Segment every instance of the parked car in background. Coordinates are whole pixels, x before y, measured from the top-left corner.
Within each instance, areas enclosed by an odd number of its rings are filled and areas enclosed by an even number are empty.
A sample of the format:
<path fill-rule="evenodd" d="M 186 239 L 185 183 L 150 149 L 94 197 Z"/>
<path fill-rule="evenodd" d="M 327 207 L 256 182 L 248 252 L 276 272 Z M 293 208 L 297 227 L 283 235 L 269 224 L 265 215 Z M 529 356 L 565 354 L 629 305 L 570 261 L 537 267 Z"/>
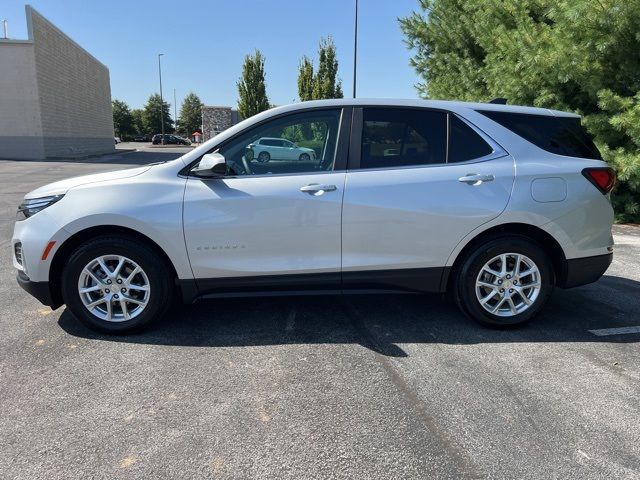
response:
<path fill-rule="evenodd" d="M 258 162 L 265 163 L 271 160 L 294 160 L 305 161 L 316 160 L 316 152 L 312 149 L 298 146 L 297 144 L 284 138 L 275 138 L 263 137 L 247 146 L 253 152 L 253 156 Z"/>
<path fill-rule="evenodd" d="M 135 135 L 133 139 L 134 142 L 147 142 L 151 141 L 151 137 L 149 135 L 139 134 L 137 135 Z"/>
<path fill-rule="evenodd" d="M 189 140 L 179 136 L 170 134 L 164 134 L 164 144 L 171 145 L 190 145 L 191 143 Z M 152 139 L 152 144 L 157 145 L 162 143 L 163 134 L 155 134 Z"/>
<path fill-rule="evenodd" d="M 114 137 L 115 143 L 116 145 L 122 142 L 123 141 L 119 138 L 121 137 Z"/>
<path fill-rule="evenodd" d="M 594 282 L 602 276 L 612 261 L 612 210 L 609 195 L 616 179 L 575 114 L 539 108 L 445 101 L 345 99 L 307 102 L 275 108 L 247 119 L 173 161 L 126 170 L 72 178 L 28 192 L 18 210 L 11 246 L 19 285 L 52 309 L 65 304 L 75 317 L 94 329 L 116 333 L 138 329 L 165 314 L 176 294 L 187 304 L 200 298 L 310 291 L 316 293 L 378 291 L 449 292 L 465 315 L 489 326 L 513 326 L 530 320 L 542 310 L 555 287 L 567 288 Z M 300 162 L 299 157 L 268 163 L 251 161 L 249 145 L 261 146 L 264 139 L 280 139 L 288 131 L 319 145 L 316 162 Z"/>

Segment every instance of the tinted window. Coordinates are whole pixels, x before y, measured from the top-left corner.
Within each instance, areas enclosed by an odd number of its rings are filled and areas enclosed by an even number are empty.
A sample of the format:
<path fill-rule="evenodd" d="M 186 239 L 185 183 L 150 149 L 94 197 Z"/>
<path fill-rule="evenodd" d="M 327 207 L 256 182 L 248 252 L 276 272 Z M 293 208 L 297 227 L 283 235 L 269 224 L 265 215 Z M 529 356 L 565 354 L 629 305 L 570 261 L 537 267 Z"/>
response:
<path fill-rule="evenodd" d="M 476 159 L 491 154 L 494 150 L 476 132 L 456 116 L 452 114 L 450 117 L 450 140 L 448 156 L 448 163 L 461 162 Z"/>
<path fill-rule="evenodd" d="M 287 115 L 264 123 L 242 134 L 228 142 L 219 151 L 227 159 L 228 175 L 262 175 L 300 173 L 332 170 L 335 159 L 341 113 L 340 109 L 322 110 Z M 289 142 L 295 142 L 297 147 L 284 149 L 261 148 L 261 145 L 270 146 L 285 146 Z"/>
<path fill-rule="evenodd" d="M 560 155 L 596 159 L 601 159 L 600 153 L 590 137 L 581 124 L 579 118 L 571 117 L 561 117 L 492 111 L 479 111 L 484 115 L 497 122 L 537 146 L 549 152 Z"/>
<path fill-rule="evenodd" d="M 418 109 L 365 108 L 363 114 L 363 125 L 361 159 L 361 168 L 379 168 L 444 163 L 446 163 L 447 113 Z"/>

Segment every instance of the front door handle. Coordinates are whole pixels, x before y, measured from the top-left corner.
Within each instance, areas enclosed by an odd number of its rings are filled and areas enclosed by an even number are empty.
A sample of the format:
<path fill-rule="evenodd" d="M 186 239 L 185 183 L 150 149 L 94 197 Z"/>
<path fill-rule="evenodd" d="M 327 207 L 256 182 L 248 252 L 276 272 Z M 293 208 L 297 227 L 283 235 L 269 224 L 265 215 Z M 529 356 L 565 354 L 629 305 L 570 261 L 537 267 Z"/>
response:
<path fill-rule="evenodd" d="M 325 192 L 329 191 L 333 191 L 337 190 L 337 185 L 314 184 L 310 184 L 300 188 L 300 191 L 311 194 L 316 196 L 321 195 Z"/>
<path fill-rule="evenodd" d="M 485 182 L 489 182 L 495 179 L 494 175 L 488 174 L 479 174 L 471 173 L 459 178 L 458 181 L 464 183 L 471 185 L 479 185 Z"/>

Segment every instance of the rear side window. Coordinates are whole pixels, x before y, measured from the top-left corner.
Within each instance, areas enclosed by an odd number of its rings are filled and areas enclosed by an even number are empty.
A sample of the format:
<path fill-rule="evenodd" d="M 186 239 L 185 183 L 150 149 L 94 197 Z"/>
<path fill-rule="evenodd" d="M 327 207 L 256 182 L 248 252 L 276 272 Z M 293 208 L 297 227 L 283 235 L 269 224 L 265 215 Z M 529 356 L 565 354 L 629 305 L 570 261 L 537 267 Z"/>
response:
<path fill-rule="evenodd" d="M 450 127 L 448 161 L 449 163 L 462 162 L 480 158 L 489 155 L 493 153 L 493 149 L 484 139 L 461 120 L 454 115 L 450 115 Z"/>
<path fill-rule="evenodd" d="M 447 114 L 443 112 L 417 109 L 365 108 L 363 112 L 363 126 L 360 169 L 421 165 L 441 163 L 446 163 L 447 135 Z"/>
<path fill-rule="evenodd" d="M 601 155 L 591 138 L 582 126 L 579 118 L 573 117 L 558 117 L 547 115 L 537 115 L 507 112 L 478 110 L 480 113 L 495 121 L 535 145 L 551 153 L 566 156 L 578 157 L 590 159 L 602 159 Z"/>

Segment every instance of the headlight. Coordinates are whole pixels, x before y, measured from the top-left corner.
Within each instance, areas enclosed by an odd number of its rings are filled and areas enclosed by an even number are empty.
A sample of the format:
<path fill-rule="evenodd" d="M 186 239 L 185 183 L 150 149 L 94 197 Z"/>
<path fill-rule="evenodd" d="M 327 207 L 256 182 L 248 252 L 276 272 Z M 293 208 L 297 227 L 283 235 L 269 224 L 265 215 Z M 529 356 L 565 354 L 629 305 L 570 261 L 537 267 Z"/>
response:
<path fill-rule="evenodd" d="M 19 207 L 16 215 L 17 221 L 23 220 L 32 216 L 60 200 L 65 195 L 57 195 L 24 200 Z"/>

